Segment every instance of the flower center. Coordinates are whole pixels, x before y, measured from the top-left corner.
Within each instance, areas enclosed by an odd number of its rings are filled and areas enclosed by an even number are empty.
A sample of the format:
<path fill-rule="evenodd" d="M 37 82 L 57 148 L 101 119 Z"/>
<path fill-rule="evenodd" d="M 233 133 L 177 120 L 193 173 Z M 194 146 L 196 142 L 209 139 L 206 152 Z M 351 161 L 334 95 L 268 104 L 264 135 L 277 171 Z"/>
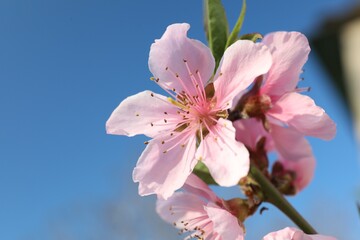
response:
<path fill-rule="evenodd" d="M 256 117 L 260 117 L 265 114 L 265 112 L 272 108 L 271 99 L 268 95 L 264 94 L 260 94 L 262 95 L 253 95 L 248 97 L 242 109 L 241 114 L 244 118 Z"/>
<path fill-rule="evenodd" d="M 179 108 L 178 114 L 182 115 L 182 119 L 177 126 L 176 131 L 182 131 L 186 129 L 195 129 L 199 135 L 204 136 L 210 132 L 213 125 L 216 125 L 218 118 L 227 118 L 227 111 L 221 109 L 217 107 L 215 98 L 208 98 L 204 95 L 199 98 L 199 95 L 191 96 L 184 92 L 178 95 L 176 100 L 169 98 L 168 99 L 170 102 Z"/>

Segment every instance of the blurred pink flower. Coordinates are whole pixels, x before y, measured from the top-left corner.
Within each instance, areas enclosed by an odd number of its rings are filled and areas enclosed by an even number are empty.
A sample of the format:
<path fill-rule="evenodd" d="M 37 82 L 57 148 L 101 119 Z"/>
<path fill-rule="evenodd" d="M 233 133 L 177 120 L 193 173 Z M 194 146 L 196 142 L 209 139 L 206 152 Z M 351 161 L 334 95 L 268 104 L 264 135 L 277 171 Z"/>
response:
<path fill-rule="evenodd" d="M 207 240 L 244 240 L 244 233 L 238 222 L 237 218 L 228 211 L 222 199 L 218 198 L 212 190 L 201 180 L 193 174 L 191 174 L 184 185 L 184 192 L 176 192 L 167 200 L 158 199 L 156 209 L 161 218 L 167 222 L 171 223 L 180 230 L 179 234 L 187 234 L 186 239 L 191 239 L 193 238 Z"/>
<path fill-rule="evenodd" d="M 306 234 L 302 231 L 294 228 L 288 227 L 281 230 L 267 234 L 263 239 L 264 240 L 336 240 L 336 238 L 328 236 L 318 235 L 319 234 L 313 235 L 308 235 Z"/>
<path fill-rule="evenodd" d="M 152 44 L 149 57 L 149 67 L 154 76 L 153 80 L 172 97 L 167 97 L 149 91 L 145 91 L 126 98 L 113 112 L 106 124 L 107 133 L 114 134 L 132 136 L 139 134 L 144 134 L 154 139 L 146 142 L 147 146 L 141 156 L 133 172 L 133 180 L 139 183 L 139 195 L 147 195 L 155 193 L 164 198 L 171 196 L 175 190 L 182 186 L 198 161 L 202 160 L 209 169 L 212 176 L 219 185 L 226 186 L 236 185 L 240 178 L 247 175 L 249 167 L 249 161 L 248 152 L 242 143 L 235 141 L 235 130 L 227 117 L 227 110 L 231 107 L 233 98 L 250 85 L 256 77 L 265 74 L 271 66 L 271 54 L 263 44 L 249 41 L 238 41 L 226 50 L 214 77 L 214 96 L 207 96 L 205 92 L 205 86 L 212 77 L 215 65 L 214 59 L 209 48 L 200 42 L 187 37 L 188 24 L 173 24 L 168 27 L 161 39 L 157 40 Z"/>
<path fill-rule="evenodd" d="M 315 161 L 310 144 L 308 142 L 303 135 L 293 129 L 281 127 L 277 125 L 272 125 L 269 131 L 265 130 L 261 122 L 254 118 L 248 119 L 236 120 L 233 124 L 236 130 L 236 139 L 242 142 L 252 151 L 256 151 L 256 145 L 262 137 L 266 138 L 265 150 L 269 152 L 273 151 L 277 152 L 278 160 L 286 170 L 290 170 L 295 172 L 295 179 L 293 183 L 297 192 L 300 191 L 308 185 L 313 178 L 315 167 Z"/>
<path fill-rule="evenodd" d="M 297 87 L 298 81 L 303 66 L 307 60 L 310 49 L 307 38 L 302 34 L 298 32 L 275 32 L 265 36 L 261 42 L 267 46 L 271 52 L 273 61 L 270 69 L 268 73 L 264 75 L 263 84 L 260 88 L 258 93 L 249 98 L 247 109 L 249 109 L 248 115 L 262 118 L 264 113 L 268 122 L 271 124 L 286 126 L 295 130 L 305 135 L 312 136 L 328 140 L 332 139 L 335 135 L 336 131 L 336 125 L 325 112 L 322 108 L 318 107 L 310 97 L 298 93 L 305 90 Z"/>

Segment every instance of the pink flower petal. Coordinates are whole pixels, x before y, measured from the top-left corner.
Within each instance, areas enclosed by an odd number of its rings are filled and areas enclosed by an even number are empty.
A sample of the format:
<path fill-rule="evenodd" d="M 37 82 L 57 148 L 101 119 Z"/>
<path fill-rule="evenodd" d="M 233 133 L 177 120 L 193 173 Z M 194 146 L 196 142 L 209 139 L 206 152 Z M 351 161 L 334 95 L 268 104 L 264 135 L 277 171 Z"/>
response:
<path fill-rule="evenodd" d="M 293 129 L 279 126 L 272 124 L 271 127 L 271 134 L 276 149 L 283 159 L 292 161 L 296 161 L 302 158 L 306 158 L 313 155 L 311 147 L 309 143 L 305 138 L 304 135 Z"/>
<path fill-rule="evenodd" d="M 151 46 L 149 58 L 149 68 L 155 78 L 159 78 L 159 85 L 163 84 L 166 88 L 171 89 L 175 88 L 178 93 L 185 89 L 186 92 L 195 93 L 194 85 L 186 65 L 188 65 L 192 74 L 196 77 L 198 77 L 197 70 L 201 77 L 196 82 L 203 86 L 212 76 L 215 66 L 215 61 L 209 48 L 202 43 L 196 40 L 187 38 L 187 32 L 190 28 L 189 24 L 182 23 L 184 24 L 175 24 L 168 26 L 161 39 L 155 41 Z M 184 88 L 184 84 L 188 89 L 188 91 Z"/>
<path fill-rule="evenodd" d="M 264 240 L 336 240 L 336 238 L 327 236 L 319 235 L 309 235 L 305 234 L 300 230 L 295 228 L 289 227 L 287 227 L 283 229 L 275 232 L 272 232 L 266 235 L 263 239 Z"/>
<path fill-rule="evenodd" d="M 164 140 L 158 138 L 151 140 L 139 159 L 136 167 L 133 172 L 133 178 L 134 182 L 139 182 L 139 195 L 144 196 L 156 193 L 160 197 L 166 199 L 172 195 L 174 191 L 182 187 L 188 177 L 191 173 L 197 161 L 194 159 L 196 145 L 195 134 L 184 136 L 183 132 L 176 137 L 168 140 L 165 137 Z"/>
<path fill-rule="evenodd" d="M 294 182 L 293 182 L 297 192 L 301 191 L 302 190 L 307 186 L 308 186 L 311 181 L 313 178 L 315 170 L 316 162 L 314 158 L 315 157 L 309 156 L 304 158 L 298 159 L 295 161 L 280 159 L 280 161 L 283 165 L 285 169 L 293 171 L 296 173 L 296 177 Z"/>
<path fill-rule="evenodd" d="M 176 113 L 177 109 L 174 105 L 167 101 L 167 98 L 161 95 L 153 93 L 149 91 L 144 91 L 129 97 L 122 101 L 119 106 L 115 109 L 106 123 L 106 130 L 108 134 L 133 136 L 139 134 L 144 134 L 150 137 L 154 137 L 165 132 L 175 129 L 180 115 Z M 166 124 L 164 120 L 164 119 L 166 119 Z"/>
<path fill-rule="evenodd" d="M 263 125 L 260 121 L 255 118 L 251 118 L 247 119 L 243 119 L 233 122 L 233 125 L 236 130 L 236 140 L 245 144 L 245 145 L 255 151 L 257 142 L 263 137 L 266 137 L 266 145 L 265 147 L 267 151 L 269 151 L 273 149 L 272 139 L 271 138 L 269 133 L 264 129 Z"/>
<path fill-rule="evenodd" d="M 235 141 L 235 130 L 230 121 L 220 118 L 213 130 L 214 133 L 209 133 L 201 143 L 196 153 L 196 158 L 203 161 L 208 168 L 212 176 L 217 183 L 222 186 L 233 186 L 237 184 L 240 179 L 248 174 L 249 168 L 249 153 L 242 143 Z"/>
<path fill-rule="evenodd" d="M 302 134 L 291 128 L 286 128 L 275 125 L 271 125 L 271 133 L 275 147 L 279 154 L 279 160 L 283 165 L 285 169 L 293 171 L 296 173 L 296 177 L 294 183 L 296 190 L 300 191 L 306 187 L 312 180 L 314 175 L 316 162 L 313 155 L 311 147 L 309 143 Z"/>
<path fill-rule="evenodd" d="M 281 97 L 267 113 L 270 116 L 281 121 L 294 128 L 298 131 L 306 135 L 317 137 L 326 140 L 330 140 L 335 136 L 336 132 L 336 125 L 325 112 L 322 108 L 316 106 L 314 102 L 310 97 L 296 93 L 288 93 Z"/>
<path fill-rule="evenodd" d="M 188 192 L 202 197 L 209 200 L 209 201 L 216 202 L 220 201 L 220 200 L 213 191 L 209 188 L 207 184 L 206 184 L 198 177 L 194 174 L 191 174 L 186 181 L 183 187 L 184 190 Z"/>
<path fill-rule="evenodd" d="M 163 220 L 172 224 L 175 223 L 177 226 L 181 221 L 185 221 L 191 219 L 196 219 L 202 216 L 207 216 L 203 206 L 207 203 L 200 198 L 195 194 L 180 192 L 175 192 L 170 198 L 166 200 L 162 199 L 158 199 L 156 205 L 156 211 Z M 176 227 L 181 227 L 180 225 Z"/>
<path fill-rule="evenodd" d="M 232 99 L 242 91 L 245 89 L 259 76 L 266 73 L 269 69 L 272 63 L 271 55 L 267 47 L 262 44 L 244 40 L 239 40 L 232 45 L 226 50 L 220 63 L 215 78 L 214 86 L 215 88 L 215 93 L 219 102 L 218 106 L 226 106 L 230 108 L 232 103 Z"/>
<path fill-rule="evenodd" d="M 209 217 L 213 223 L 213 231 L 217 233 L 220 237 L 216 239 L 227 240 L 243 240 L 244 238 L 244 232 L 242 228 L 240 226 L 238 222 L 237 218 L 227 211 L 213 204 L 209 203 L 208 205 L 204 207 Z"/>
<path fill-rule="evenodd" d="M 263 92 L 269 95 L 276 95 L 278 96 L 295 89 L 299 80 L 299 76 L 306 61 L 307 61 L 310 50 L 309 44 L 307 38 L 302 34 L 298 32 L 275 32 L 265 36 L 262 42 L 269 47 L 273 58 L 273 62 L 270 70 L 267 75 L 265 83 L 263 87 Z"/>

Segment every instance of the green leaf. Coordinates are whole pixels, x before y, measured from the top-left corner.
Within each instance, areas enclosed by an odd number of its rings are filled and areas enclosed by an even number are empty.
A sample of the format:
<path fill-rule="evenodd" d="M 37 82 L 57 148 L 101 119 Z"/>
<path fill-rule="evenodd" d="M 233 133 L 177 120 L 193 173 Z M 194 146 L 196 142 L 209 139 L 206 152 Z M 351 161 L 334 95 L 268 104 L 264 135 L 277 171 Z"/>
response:
<path fill-rule="evenodd" d="M 235 42 L 237 40 L 239 32 L 240 32 L 244 19 L 246 10 L 246 0 L 243 0 L 242 8 L 238 19 L 230 35 L 227 40 L 225 49 Z"/>
<path fill-rule="evenodd" d="M 205 0 L 203 1 L 204 7 L 204 12 L 203 16 L 205 35 L 206 33 L 206 38 L 209 44 L 210 41 L 209 40 L 209 25 L 208 14 L 209 16 L 208 5 L 207 0 Z"/>
<path fill-rule="evenodd" d="M 209 172 L 208 168 L 200 161 L 199 161 L 195 167 L 193 171 L 193 173 L 197 175 L 200 178 L 207 184 L 218 185 L 212 177 Z"/>
<path fill-rule="evenodd" d="M 209 46 L 212 52 L 216 62 L 216 67 L 217 67 L 222 57 L 225 50 L 225 46 L 227 42 L 228 34 L 228 22 L 226 17 L 225 10 L 220 0 L 205 0 L 204 13 L 205 17 L 204 21 L 206 34 L 208 40 Z"/>
<path fill-rule="evenodd" d="M 258 40 L 263 38 L 263 36 L 259 33 L 249 33 L 251 34 L 246 34 L 241 36 L 240 39 L 243 40 L 249 40 L 255 42 Z"/>

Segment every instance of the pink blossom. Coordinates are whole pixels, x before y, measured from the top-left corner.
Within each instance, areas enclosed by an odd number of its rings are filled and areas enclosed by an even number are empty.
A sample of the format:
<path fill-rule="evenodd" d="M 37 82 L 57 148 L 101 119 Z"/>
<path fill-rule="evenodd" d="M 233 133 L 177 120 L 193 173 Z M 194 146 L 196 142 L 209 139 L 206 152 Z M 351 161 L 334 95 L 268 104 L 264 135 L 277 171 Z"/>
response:
<path fill-rule="evenodd" d="M 265 151 L 275 151 L 278 156 L 278 161 L 283 165 L 284 169 L 293 171 L 295 174 L 295 179 L 293 183 L 296 191 L 300 191 L 308 185 L 313 178 L 315 167 L 315 160 L 313 156 L 312 150 L 310 145 L 303 135 L 293 129 L 281 127 L 272 123 L 269 131 L 265 130 L 262 123 L 254 118 L 249 119 L 236 120 L 233 124 L 236 130 L 236 139 L 242 142 L 252 151 L 256 151 L 256 145 L 262 137 L 266 137 Z"/>
<path fill-rule="evenodd" d="M 187 235 L 184 239 L 191 239 L 193 238 L 207 240 L 244 240 L 244 232 L 236 217 L 229 212 L 225 205 L 224 201 L 216 196 L 214 192 L 201 180 L 196 176 L 191 174 L 184 185 L 184 191 L 174 193 L 168 200 L 158 199 L 156 209 L 161 218 L 167 222 L 171 223 L 180 230 L 179 234 L 183 234 Z"/>
<path fill-rule="evenodd" d="M 212 77 L 215 65 L 214 59 L 209 48 L 200 42 L 187 37 L 187 31 L 191 27 L 187 24 L 174 24 L 169 26 L 161 38 L 152 44 L 149 57 L 149 68 L 154 76 L 153 80 L 172 97 L 166 97 L 149 91 L 145 91 L 126 98 L 113 112 L 106 124 L 107 133 L 131 136 L 143 134 L 154 139 L 149 141 L 133 172 L 133 180 L 139 183 L 139 195 L 157 194 L 165 199 L 171 196 L 175 190 L 182 186 L 198 161 L 203 161 L 218 184 L 224 186 L 231 186 L 237 184 L 240 178 L 248 174 L 249 162 L 248 152 L 242 143 L 235 141 L 235 130 L 227 117 L 227 110 L 231 107 L 233 98 L 250 85 L 256 77 L 262 75 L 268 71 L 272 63 L 270 52 L 263 44 L 249 41 L 238 41 L 226 50 L 214 77 L 214 96 L 208 96 L 205 92 L 205 86 Z"/>
<path fill-rule="evenodd" d="M 302 71 L 303 66 L 307 60 L 310 49 L 307 38 L 303 34 L 296 32 L 275 32 L 265 36 L 262 42 L 270 49 L 273 61 L 269 72 L 263 76 L 263 84 L 255 95 L 248 99 L 245 109 L 246 114 L 251 117 L 257 117 L 261 119 L 265 117 L 268 123 L 289 127 L 305 135 L 317 137 L 327 140 L 331 139 L 335 136 L 336 130 L 336 125 L 325 112 L 322 108 L 318 107 L 310 97 L 300 94 L 304 89 L 297 88 L 299 76 Z"/>
<path fill-rule="evenodd" d="M 267 234 L 263 239 L 264 240 L 336 240 L 336 238 L 328 236 L 318 235 L 319 234 L 313 235 L 308 235 L 306 234 L 302 231 L 295 228 L 288 227 L 281 230 Z"/>

